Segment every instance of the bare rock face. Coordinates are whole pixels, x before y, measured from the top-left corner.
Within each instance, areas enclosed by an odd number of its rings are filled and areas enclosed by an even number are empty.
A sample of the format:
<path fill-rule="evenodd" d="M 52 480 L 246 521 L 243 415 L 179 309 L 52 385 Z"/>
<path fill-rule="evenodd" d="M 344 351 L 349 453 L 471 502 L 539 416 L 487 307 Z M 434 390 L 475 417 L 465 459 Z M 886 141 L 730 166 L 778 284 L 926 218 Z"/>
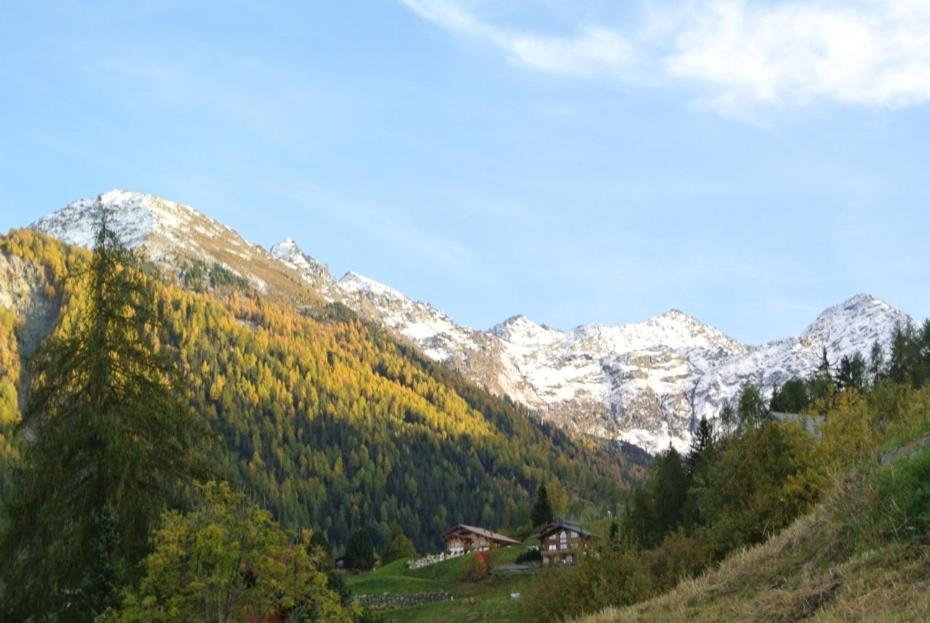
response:
<path fill-rule="evenodd" d="M 0 253 L 0 307 L 10 310 L 22 321 L 17 330 L 20 352 L 27 356 L 33 353 L 43 337 L 50 332 L 58 314 L 59 302 L 47 291 L 44 278 L 37 266 L 16 256 L 10 256 Z"/>
<path fill-rule="evenodd" d="M 175 269 L 179 258 L 193 258 L 222 265 L 263 292 L 282 295 L 297 301 L 303 299 L 343 303 L 360 315 L 380 323 L 398 337 L 417 346 L 428 358 L 457 367 L 466 377 L 537 412 L 543 418 L 571 430 L 625 441 L 654 452 L 671 445 L 684 449 L 700 417 L 716 418 L 725 400 L 732 400 L 747 380 L 769 390 L 793 376 L 806 376 L 817 367 L 823 347 L 832 359 L 869 350 L 873 342 L 887 343 L 896 324 L 909 321 L 908 315 L 869 295 L 858 295 L 823 312 L 802 335 L 755 347 L 745 345 L 679 310 L 672 310 L 643 322 L 621 326 L 585 325 L 564 332 L 517 315 L 485 331 L 463 326 L 427 303 L 416 301 L 383 284 L 352 272 L 339 279 L 290 239 L 265 250 L 242 239 L 235 231 L 187 207 L 150 195 L 113 190 L 98 197 L 76 201 L 32 226 L 68 243 L 90 246 L 95 209 L 110 207 L 125 241 L 143 248 L 152 259 Z"/>

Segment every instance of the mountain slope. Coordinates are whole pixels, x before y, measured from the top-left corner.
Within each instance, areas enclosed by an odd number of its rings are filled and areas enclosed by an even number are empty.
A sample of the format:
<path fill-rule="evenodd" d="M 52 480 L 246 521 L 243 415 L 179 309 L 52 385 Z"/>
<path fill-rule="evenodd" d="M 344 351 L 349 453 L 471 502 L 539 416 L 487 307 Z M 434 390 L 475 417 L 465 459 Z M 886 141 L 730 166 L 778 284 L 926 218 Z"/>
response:
<path fill-rule="evenodd" d="M 260 246 L 248 242 L 232 229 L 186 206 L 152 195 L 116 190 L 112 190 L 94 198 L 77 200 L 29 226 L 65 243 L 89 248 L 93 246 L 94 224 L 102 209 L 108 211 L 112 227 L 128 247 L 142 249 L 148 258 L 169 272 L 190 275 L 192 267 L 211 269 L 218 267 L 247 282 L 260 293 L 271 296 L 279 296 L 300 304 L 322 304 L 322 293 L 306 287 L 304 276 L 293 267 L 282 262 Z"/>
<path fill-rule="evenodd" d="M 67 242 L 87 246 L 95 210 L 109 206 L 127 240 L 144 248 L 150 257 L 177 274 L 191 274 L 190 262 L 220 267 L 265 293 L 303 306 L 318 307 L 325 302 L 340 302 L 365 318 L 376 321 L 435 361 L 453 366 L 465 376 L 498 396 L 505 396 L 535 411 L 544 419 L 566 429 L 629 442 L 655 452 L 671 444 L 685 449 L 699 417 L 715 418 L 725 400 L 734 400 L 744 382 L 758 383 L 766 392 L 794 375 L 806 376 L 816 368 L 824 346 L 833 362 L 859 351 L 867 354 L 874 341 L 886 344 L 896 323 L 909 321 L 908 315 L 869 295 L 858 295 L 823 312 L 802 335 L 752 348 L 675 309 L 640 323 L 619 326 L 583 325 L 567 332 L 544 326 L 518 315 L 486 331 L 465 327 L 428 303 L 416 301 L 390 287 L 353 272 L 337 280 L 325 265 L 304 252 L 289 238 L 267 251 L 242 239 L 237 233 L 187 207 L 149 195 L 112 191 L 93 199 L 80 200 L 34 224 L 35 228 Z"/>
<path fill-rule="evenodd" d="M 887 345 L 896 324 L 911 320 L 905 313 L 865 293 L 825 310 L 801 335 L 757 347 L 746 346 L 681 311 L 672 310 L 641 323 L 620 326 L 582 325 L 568 332 L 554 329 L 517 315 L 483 332 L 463 326 L 427 303 L 415 301 L 390 287 L 351 272 L 337 282 L 329 276 L 327 292 L 364 316 L 379 321 L 399 336 L 417 345 L 429 358 L 455 366 L 467 376 L 493 392 L 522 403 L 563 428 L 609 438 L 621 439 L 652 451 L 662 450 L 670 443 L 683 450 L 690 442 L 691 431 L 701 417 L 716 418 L 725 400 L 734 400 L 745 382 L 757 383 L 767 393 L 793 376 L 806 376 L 816 369 L 824 347 L 834 363 L 859 351 L 866 355 L 875 341 Z M 302 260 L 319 266 L 290 240 L 286 244 L 294 266 Z M 309 284 L 319 283 L 318 271 L 314 267 L 305 274 Z"/>
<path fill-rule="evenodd" d="M 540 480 L 558 478 L 572 494 L 572 505 L 580 513 L 594 500 L 609 506 L 617 505 L 626 471 L 624 460 L 610 449 L 542 426 L 522 409 L 471 385 L 451 370 L 441 369 L 375 326 L 343 313 L 320 314 L 325 320 L 310 318 L 286 301 L 258 295 L 238 282 L 214 285 L 208 293 L 187 289 L 183 279 L 160 284 L 155 295 L 167 328 L 158 339 L 172 350 L 188 388 L 192 407 L 208 421 L 216 437 L 212 453 L 224 476 L 238 483 L 288 527 L 320 526 L 335 544 L 344 544 L 353 530 L 366 526 L 379 547 L 386 546 L 392 524 L 398 523 L 421 548 L 434 548 L 441 531 L 458 521 L 513 528 L 524 522 L 532 494 Z M 15 382 L 24 345 L 18 328 L 30 306 L 15 302 L 41 295 L 52 309 L 52 331 L 61 331 L 60 320 L 72 313 L 86 293 L 79 279 L 68 278 L 88 261 L 89 252 L 65 246 L 33 231 L 22 230 L 0 237 L 0 266 L 10 267 L 0 278 L 0 301 L 5 307 L 0 324 L 0 360 L 4 397 L 12 390 L 14 406 L 26 388 Z M 0 451 L 16 416 L 15 410 L 0 417 Z"/>
<path fill-rule="evenodd" d="M 682 581 L 674 590 L 633 606 L 611 609 L 580 620 L 584 623 L 759 621 L 811 621 L 835 623 L 857 621 L 927 621 L 930 617 L 930 550 L 927 546 L 930 513 L 930 497 L 921 486 L 930 475 L 930 439 L 926 432 L 886 456 L 896 455 L 893 464 L 881 466 L 877 463 L 848 477 L 820 507 L 761 545 L 732 554 L 717 567 L 692 580 Z"/>

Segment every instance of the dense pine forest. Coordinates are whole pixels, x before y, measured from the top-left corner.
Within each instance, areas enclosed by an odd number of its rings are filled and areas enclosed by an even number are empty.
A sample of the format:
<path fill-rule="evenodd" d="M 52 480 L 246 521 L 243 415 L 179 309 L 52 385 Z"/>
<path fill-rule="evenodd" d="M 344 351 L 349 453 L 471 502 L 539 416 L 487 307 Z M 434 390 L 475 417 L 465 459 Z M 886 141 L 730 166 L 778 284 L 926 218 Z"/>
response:
<path fill-rule="evenodd" d="M 765 542 L 826 500 L 833 500 L 827 525 L 839 561 L 877 543 L 918 544 L 927 535 L 926 450 L 894 472 L 884 469 L 904 447 L 923 447 L 930 430 L 930 324 L 898 327 L 888 348 L 833 361 L 827 351 L 810 375 L 791 379 L 768 394 L 748 383 L 713 423 L 701 419 L 689 453 L 668 448 L 644 468 L 615 448 L 554 430 L 511 401 L 493 396 L 337 304 L 296 307 L 289 299 L 262 296 L 226 269 L 188 261 L 168 276 L 119 243 L 103 226 L 95 252 L 69 247 L 32 231 L 15 231 L 0 239 L 0 254 L 32 289 L 30 305 L 0 313 L 0 551 L 7 561 L 0 578 L 7 621 L 257 620 L 276 615 L 288 620 L 371 621 L 331 562 L 342 552 L 350 569 L 365 570 L 439 548 L 438 534 L 456 522 L 486 525 L 525 537 L 554 517 L 550 496 L 562 512 L 604 528 L 594 551 L 570 568 L 548 569 L 528 585 L 523 611 L 528 620 L 557 620 L 648 600 L 728 560 L 734 551 Z M 846 494 L 865 501 L 863 516 L 838 502 Z"/>
<path fill-rule="evenodd" d="M 524 408 L 471 386 L 452 370 L 431 362 L 337 304 L 298 311 L 286 301 L 261 298 L 224 268 L 189 263 L 186 270 L 153 286 L 164 332 L 155 338 L 168 349 L 185 382 L 184 392 L 192 408 L 209 424 L 211 462 L 218 474 L 236 485 L 287 528 L 313 527 L 323 531 L 337 549 L 359 528 L 367 528 L 378 550 L 387 546 L 396 525 L 421 548 L 436 548 L 440 531 L 460 521 L 513 529 L 528 521 L 531 494 L 542 480 L 559 480 L 572 495 L 573 510 L 616 508 L 628 477 L 624 458 L 590 441 L 575 439 L 537 422 Z M 75 276 L 86 269 L 91 254 L 25 230 L 0 238 L 0 253 L 37 267 L 43 296 L 58 310 L 51 333 L 60 332 L 88 294 Z M 16 456 L 13 428 L 18 419 L 17 403 L 29 389 L 16 332 L 20 320 L 6 310 L 0 317 L 0 449 L 7 458 Z"/>

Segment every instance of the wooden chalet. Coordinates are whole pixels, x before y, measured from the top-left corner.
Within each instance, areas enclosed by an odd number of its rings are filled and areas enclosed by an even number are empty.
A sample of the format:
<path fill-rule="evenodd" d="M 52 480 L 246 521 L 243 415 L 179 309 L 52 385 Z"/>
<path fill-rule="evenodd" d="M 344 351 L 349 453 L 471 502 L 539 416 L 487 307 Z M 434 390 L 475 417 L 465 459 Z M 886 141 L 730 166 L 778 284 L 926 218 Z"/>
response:
<path fill-rule="evenodd" d="M 446 547 L 446 552 L 451 555 L 456 555 L 473 551 L 486 551 L 492 548 L 504 546 L 518 545 L 519 542 L 506 536 L 478 527 L 463 524 L 459 524 L 442 533 L 441 537 Z"/>
<path fill-rule="evenodd" d="M 578 557 L 586 551 L 597 536 L 579 527 L 574 523 L 561 521 L 548 524 L 539 533 L 540 547 L 540 552 L 544 565 L 559 563 L 567 565 L 574 564 Z"/>

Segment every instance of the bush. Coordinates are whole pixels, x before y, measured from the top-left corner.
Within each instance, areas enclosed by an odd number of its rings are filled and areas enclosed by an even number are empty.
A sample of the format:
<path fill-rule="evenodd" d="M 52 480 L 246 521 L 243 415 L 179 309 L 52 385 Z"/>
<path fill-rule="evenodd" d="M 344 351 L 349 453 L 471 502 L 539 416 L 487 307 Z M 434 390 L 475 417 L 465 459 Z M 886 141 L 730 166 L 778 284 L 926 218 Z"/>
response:
<path fill-rule="evenodd" d="M 489 578 L 491 566 L 489 552 L 475 552 L 464 578 L 466 582 L 478 582 Z"/>
<path fill-rule="evenodd" d="M 353 534 L 348 544 L 345 556 L 345 564 L 347 568 L 355 570 L 370 570 L 374 566 L 375 556 L 374 546 L 367 531 L 362 529 Z"/>
<path fill-rule="evenodd" d="M 153 551 L 144 561 L 142 578 L 138 587 L 125 590 L 121 608 L 112 609 L 97 619 L 98 623 L 138 623 L 144 621 L 178 622 L 199 620 L 262 621 L 281 616 L 293 617 L 298 620 L 321 620 L 350 623 L 359 611 L 357 606 L 333 590 L 321 569 L 325 564 L 320 550 L 312 546 L 307 532 L 295 539 L 280 529 L 268 512 L 246 502 L 244 495 L 233 491 L 227 484 L 208 483 L 201 488 L 202 501 L 188 515 L 170 510 L 163 515 L 162 525 L 154 536 Z"/>
<path fill-rule="evenodd" d="M 708 553 L 706 547 L 698 540 L 685 534 L 682 529 L 668 535 L 660 547 L 643 553 L 643 561 L 649 568 L 654 580 L 655 586 L 658 591 L 663 591 L 671 589 L 683 579 L 693 577 L 705 568 L 708 562 Z"/>
<path fill-rule="evenodd" d="M 628 605 L 645 599 L 652 594 L 652 582 L 649 572 L 631 547 L 617 543 L 603 547 L 593 554 L 581 558 L 575 566 L 547 568 L 541 575 L 526 598 L 526 619 L 530 621 L 563 621 L 585 614 L 596 612 L 606 607 Z"/>
<path fill-rule="evenodd" d="M 416 557 L 417 553 L 413 543 L 409 538 L 402 534 L 397 534 L 392 539 L 390 543 L 382 555 L 382 564 L 387 564 L 396 560 L 407 559 L 411 559 Z"/>
<path fill-rule="evenodd" d="M 770 422 L 741 436 L 726 440 L 717 459 L 709 469 L 705 481 L 692 484 L 689 496 L 695 496 L 704 526 L 695 530 L 695 536 L 708 545 L 712 557 L 718 559 L 737 547 L 760 542 L 809 510 L 818 499 L 825 482 L 817 447 L 812 437 L 798 426 Z"/>
<path fill-rule="evenodd" d="M 877 467 L 854 474 L 841 483 L 834 495 L 836 499 L 836 522 L 860 549 L 866 549 L 878 543 L 890 541 L 903 542 L 925 539 L 930 535 L 930 447 L 925 447 L 883 469 Z"/>

